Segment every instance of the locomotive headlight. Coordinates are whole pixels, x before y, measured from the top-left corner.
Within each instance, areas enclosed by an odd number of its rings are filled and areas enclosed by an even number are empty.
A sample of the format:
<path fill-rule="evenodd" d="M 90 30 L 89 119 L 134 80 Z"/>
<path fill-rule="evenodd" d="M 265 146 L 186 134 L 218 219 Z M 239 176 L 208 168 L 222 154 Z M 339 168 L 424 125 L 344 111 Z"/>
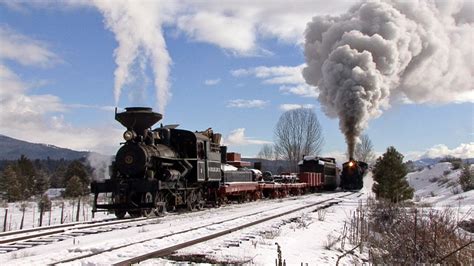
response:
<path fill-rule="evenodd" d="M 128 130 L 124 132 L 123 137 L 126 141 L 130 141 L 131 140 L 136 136 L 135 132 Z"/>
<path fill-rule="evenodd" d="M 352 161 L 349 162 L 349 167 L 353 167 L 354 166 L 354 162 Z"/>

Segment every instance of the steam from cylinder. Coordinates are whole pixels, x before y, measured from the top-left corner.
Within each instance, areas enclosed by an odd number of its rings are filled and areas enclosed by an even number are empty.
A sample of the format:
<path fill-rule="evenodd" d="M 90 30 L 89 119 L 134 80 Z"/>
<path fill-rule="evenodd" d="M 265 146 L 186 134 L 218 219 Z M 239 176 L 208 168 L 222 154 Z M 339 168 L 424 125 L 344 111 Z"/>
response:
<path fill-rule="evenodd" d="M 346 13 L 336 17 L 322 16 L 313 17 L 312 21 L 308 23 L 305 39 L 305 57 L 307 65 L 303 70 L 303 75 L 307 83 L 319 87 L 319 100 L 327 116 L 339 118 L 339 126 L 346 139 L 349 157 L 353 158 L 355 145 L 360 134 L 367 128 L 369 120 L 379 116 L 394 103 L 433 103 L 440 104 L 456 102 L 474 102 L 474 72 L 473 51 L 471 47 L 474 30 L 474 2 L 448 1 L 370 1 L 356 4 Z"/>

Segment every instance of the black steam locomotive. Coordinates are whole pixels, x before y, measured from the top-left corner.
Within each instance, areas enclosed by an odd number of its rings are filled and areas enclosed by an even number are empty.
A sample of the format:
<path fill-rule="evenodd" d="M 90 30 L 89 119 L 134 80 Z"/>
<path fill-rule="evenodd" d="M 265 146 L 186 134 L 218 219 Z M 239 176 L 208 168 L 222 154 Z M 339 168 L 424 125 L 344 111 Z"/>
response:
<path fill-rule="evenodd" d="M 341 189 L 346 190 L 358 190 L 362 189 L 363 185 L 363 178 L 368 168 L 368 164 L 364 162 L 355 160 L 351 158 L 350 160 L 342 165 L 342 171 L 340 177 L 340 185 Z"/>
<path fill-rule="evenodd" d="M 115 114 L 115 119 L 128 129 L 123 135 L 125 142 L 118 151 L 111 167 L 111 178 L 103 181 L 96 181 L 91 183 L 91 190 L 94 195 L 94 213 L 97 209 L 113 211 L 118 218 L 123 218 L 127 212 L 133 217 L 148 215 L 152 212 L 159 212 L 165 209 L 172 209 L 183 204 L 190 209 L 198 209 L 202 207 L 206 199 L 212 199 L 214 195 L 204 195 L 211 191 L 216 191 L 222 176 L 221 171 L 221 161 L 225 159 L 226 147 L 218 145 L 222 135 L 213 133 L 211 129 L 200 132 L 194 132 L 178 129 L 174 126 L 163 126 L 152 130 L 149 128 L 163 118 L 161 114 L 153 112 L 151 108 L 131 107 L 124 112 Z M 109 202 L 99 202 L 98 196 L 102 193 L 108 194 Z"/>

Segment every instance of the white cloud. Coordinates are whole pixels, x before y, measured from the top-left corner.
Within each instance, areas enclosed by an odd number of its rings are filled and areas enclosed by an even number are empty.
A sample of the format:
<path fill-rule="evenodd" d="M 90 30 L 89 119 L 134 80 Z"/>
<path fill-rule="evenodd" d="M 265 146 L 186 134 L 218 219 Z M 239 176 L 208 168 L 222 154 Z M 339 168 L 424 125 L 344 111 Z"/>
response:
<path fill-rule="evenodd" d="M 49 67 L 61 62 L 62 61 L 54 52 L 50 51 L 45 43 L 37 40 L 32 39 L 24 35 L 18 33 L 7 27 L 0 25 L 0 60 L 12 60 L 26 66 L 33 66 Z"/>
<path fill-rule="evenodd" d="M 303 64 L 296 66 L 274 66 L 270 67 L 266 66 L 261 66 L 245 69 L 240 69 L 232 70 L 231 73 L 234 77 L 252 76 L 258 79 L 261 79 L 263 84 L 273 84 L 280 85 L 279 90 L 284 94 L 291 94 L 303 97 L 308 97 L 317 98 L 319 94 L 317 88 L 309 85 L 304 80 L 302 73 L 302 69 L 306 66 Z"/>
<path fill-rule="evenodd" d="M 474 141 L 469 143 L 462 143 L 457 147 L 451 149 L 444 144 L 437 144 L 425 151 L 411 151 L 406 153 L 406 160 L 416 160 L 426 158 L 436 158 L 448 156 L 448 155 L 456 157 L 465 159 L 466 158 L 474 158 Z"/>
<path fill-rule="evenodd" d="M 204 84 L 209 86 L 216 85 L 219 83 L 220 83 L 221 79 L 217 78 L 219 79 L 211 79 L 205 80 Z"/>
<path fill-rule="evenodd" d="M 253 26 L 252 22 L 242 17 L 226 15 L 221 13 L 202 10 L 193 14 L 181 16 L 177 20 L 177 27 L 182 31 L 186 33 L 188 37 L 196 41 L 212 43 L 222 48 L 230 50 L 242 55 L 247 54 L 255 50 L 255 35 L 253 31 Z"/>
<path fill-rule="evenodd" d="M 20 34 L 8 29 L 9 34 L 1 36 L 1 43 L 13 44 L 22 49 L 22 55 L 15 53 L 10 53 L 10 50 L 2 48 L 0 54 L 0 104 L 1 108 L 0 117 L 0 133 L 9 136 L 23 140 L 38 143 L 52 144 L 57 146 L 80 150 L 93 150 L 101 152 L 111 152 L 111 148 L 118 143 L 122 131 L 110 127 L 102 126 L 98 128 L 76 128 L 66 121 L 63 113 L 68 112 L 72 108 L 91 108 L 91 106 L 77 105 L 65 105 L 59 97 L 50 94 L 30 93 L 30 90 L 40 85 L 44 85 L 44 82 L 25 82 L 14 72 L 10 69 L 4 61 L 9 60 L 28 66 L 49 66 L 61 60 L 53 51 L 47 49 L 44 43 Z"/>
<path fill-rule="evenodd" d="M 270 67 L 264 66 L 260 66 L 252 68 L 244 69 L 240 69 L 232 70 L 231 74 L 236 77 L 248 76 L 251 75 L 257 78 L 262 79 L 264 84 L 304 84 L 305 82 L 301 72 L 305 65 L 303 64 L 296 66 L 274 66 Z"/>
<path fill-rule="evenodd" d="M 245 136 L 245 128 L 238 128 L 232 131 L 231 131 L 229 135 L 225 138 L 224 144 L 230 146 L 235 146 L 254 145 L 270 144 L 273 142 L 262 140 L 258 140 Z"/>
<path fill-rule="evenodd" d="M 284 0 L 264 1 L 222 1 L 218 0 L 200 1 L 140 1 L 140 5 L 145 7 L 145 13 L 139 11 L 135 8 L 131 7 L 137 18 L 151 21 L 155 18 L 162 16 L 167 26 L 175 27 L 179 31 L 195 41 L 213 44 L 236 55 L 259 55 L 265 51 L 260 42 L 265 39 L 275 39 L 290 44 L 302 44 L 306 24 L 314 15 L 323 14 L 339 14 L 347 10 L 353 3 L 349 1 L 338 1 L 329 5 L 326 0 L 300 1 L 288 5 L 288 1 Z M 29 8 L 43 8 L 64 10 L 87 7 L 97 6 L 109 16 L 118 15 L 118 19 L 132 23 L 137 22 L 131 18 L 126 10 L 119 10 L 124 3 L 133 2 L 134 6 L 141 6 L 135 1 L 109 1 L 67 0 L 58 5 L 55 1 L 7 1 L 2 4 L 16 11 L 27 12 Z M 148 31 L 147 27 L 135 27 L 138 30 Z M 104 9 L 109 4 L 117 7 Z M 153 23 L 144 23 L 145 26 Z"/>
<path fill-rule="evenodd" d="M 282 104 L 281 106 L 280 104 L 280 109 L 284 111 L 294 110 L 295 109 L 306 108 L 310 109 L 314 108 L 314 105 L 312 104 Z"/>
<path fill-rule="evenodd" d="M 259 44 L 260 39 L 269 38 L 276 38 L 283 42 L 293 44 L 301 44 L 303 40 L 303 34 L 307 23 L 315 14 L 332 13 L 340 13 L 346 10 L 352 3 L 348 1 L 342 1 L 333 5 L 327 5 L 326 1 L 302 1 L 289 5 L 286 0 L 268 1 L 215 1 L 183 1 L 180 6 L 176 21 L 177 28 L 195 41 L 210 43 L 239 55 L 259 54 L 262 49 Z"/>
<path fill-rule="evenodd" d="M 319 92 L 316 87 L 311 86 L 306 84 L 298 84 L 300 85 L 292 86 L 288 86 L 284 85 L 279 87 L 280 92 L 284 93 L 285 94 L 292 94 L 303 97 L 316 98 L 319 96 Z"/>
<path fill-rule="evenodd" d="M 268 102 L 268 101 L 259 100 L 255 99 L 251 100 L 237 99 L 236 100 L 232 100 L 227 103 L 227 107 L 236 108 L 262 108 L 269 103 Z"/>

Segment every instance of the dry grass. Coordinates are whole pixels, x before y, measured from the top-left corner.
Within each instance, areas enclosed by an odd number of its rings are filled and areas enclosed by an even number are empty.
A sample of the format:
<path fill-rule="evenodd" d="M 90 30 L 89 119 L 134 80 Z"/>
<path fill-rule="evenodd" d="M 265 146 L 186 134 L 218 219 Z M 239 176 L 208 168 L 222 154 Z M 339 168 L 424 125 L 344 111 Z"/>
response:
<path fill-rule="evenodd" d="M 474 239 L 471 235 L 460 229 L 455 213 L 449 208 L 444 211 L 439 211 L 429 208 L 417 208 L 389 203 L 377 202 L 370 199 L 365 206 L 361 204 L 350 220 L 347 236 L 345 236 L 351 245 L 355 246 L 360 245 L 361 251 L 366 250 L 369 255 L 369 262 L 376 264 L 427 264 L 438 263 L 452 265 L 472 265 L 474 261 Z"/>

